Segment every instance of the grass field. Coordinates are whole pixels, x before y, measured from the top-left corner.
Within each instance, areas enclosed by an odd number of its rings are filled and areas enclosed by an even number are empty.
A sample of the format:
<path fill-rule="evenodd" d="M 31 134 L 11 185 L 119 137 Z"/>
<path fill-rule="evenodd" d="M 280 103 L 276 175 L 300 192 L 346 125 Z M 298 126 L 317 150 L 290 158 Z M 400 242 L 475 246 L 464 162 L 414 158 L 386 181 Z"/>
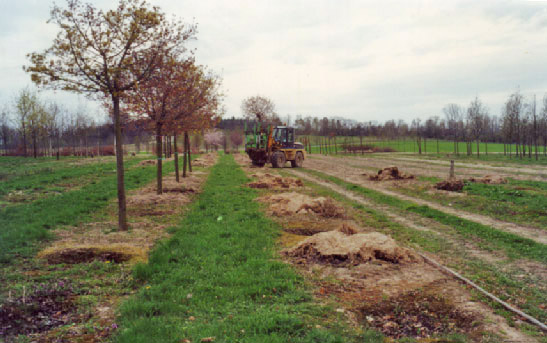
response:
<path fill-rule="evenodd" d="M 258 192 L 242 186 L 248 179 L 235 164 L 232 157 L 224 155 L 214 168 L 203 192 L 186 217 L 177 228 L 172 238 L 157 248 L 151 255 L 149 264 L 137 266 L 134 276 L 144 286 L 138 294 L 123 305 L 121 323 L 124 329 L 115 340 L 119 342 L 178 342 L 187 339 L 195 343 L 207 337 L 216 337 L 216 342 L 343 342 L 342 336 L 325 329 L 317 329 L 316 325 L 324 324 L 325 311 L 312 302 L 303 279 L 282 262 L 275 259 L 274 244 L 279 228 L 260 214 L 258 204 L 253 201 Z"/>
<path fill-rule="evenodd" d="M 0 334 L 8 333 L 7 342 L 104 342 L 423 342 L 425 337 L 432 342 L 501 342 L 505 334 L 545 343 L 547 338 L 539 329 L 428 265 L 392 263 L 381 259 L 383 252 L 376 253 L 377 260 L 352 264 L 321 262 L 319 255 L 304 261 L 284 254 L 315 233 L 295 234 L 295 226 L 316 232 L 335 230 L 342 222 L 364 231 L 390 236 L 401 247 L 424 253 L 468 278 L 490 292 L 545 323 L 547 245 L 540 243 L 547 227 L 545 208 L 546 187 L 541 164 L 509 164 L 493 157 L 457 160 L 459 177 L 480 176 L 497 171 L 509 181 L 504 184 L 467 183 L 460 195 L 432 191 L 432 186 L 446 175 L 445 156 L 390 153 L 362 156 L 308 156 L 302 169 L 252 169 L 245 154 L 221 154 L 215 164 L 216 157 L 198 157 L 194 173 L 179 185 L 173 180 L 173 162 L 164 163 L 165 195 L 157 196 L 154 190 L 155 165 L 139 164 L 148 154 L 126 160 L 126 186 L 130 195 L 130 230 L 122 233 L 116 231 L 116 176 L 112 157 L 99 160 L 68 158 L 58 161 L 51 159 L 0 158 L 0 197 L 0 277 L 4 282 L 0 289 Z M 279 196 L 332 199 L 343 215 L 331 218 L 324 213 L 291 214 L 272 212 L 264 197 Z M 85 242 L 117 247 L 140 254 L 138 259 L 118 259 L 114 254 L 79 260 L 79 253 L 62 262 L 44 259 L 44 252 L 67 249 L 68 243 L 79 246 Z M 412 181 L 372 184 L 362 175 L 396 162 L 404 172 L 417 174 Z M 537 232 L 539 238 L 528 236 L 461 215 L 472 213 Z M 303 187 L 279 186 L 263 188 L 260 177 L 265 174 L 282 181 L 296 175 L 303 183 Z M 258 189 L 248 187 L 250 180 L 259 181 Z M 15 321 L 8 320 L 17 313 L 25 315 Z M 416 203 L 417 199 L 431 202 L 429 206 Z M 466 315 L 468 303 L 476 304 Z"/>
<path fill-rule="evenodd" d="M 454 141 L 445 140 L 427 139 L 422 140 L 422 154 L 418 155 L 419 150 L 416 140 L 411 138 L 395 139 L 384 139 L 376 137 L 363 137 L 362 142 L 364 146 L 371 146 L 381 148 L 390 148 L 397 152 L 415 154 L 423 158 L 445 158 L 448 153 L 453 158 L 464 160 L 475 160 L 477 159 L 487 161 L 504 161 L 517 163 L 532 164 L 538 163 L 543 164 L 547 164 L 547 156 L 542 146 L 538 149 L 538 161 L 536 161 L 534 151 L 531 158 L 527 155 L 521 158 L 515 157 L 515 146 L 511 144 L 511 155 L 509 155 L 509 145 L 506 145 L 506 155 L 504 155 L 504 144 L 500 143 L 485 143 L 481 142 L 479 145 L 479 157 L 477 157 L 477 146 L 475 141 L 472 145 L 472 154 L 467 156 L 467 147 L 465 142 L 458 142 L 458 148 L 459 154 L 454 154 Z M 343 150 L 344 144 L 355 145 L 360 145 L 360 141 L 359 137 L 341 137 L 331 138 L 330 143 L 325 137 L 313 136 L 302 136 L 297 138 L 302 142 L 307 138 L 311 143 L 311 152 L 314 154 L 340 154 Z"/>

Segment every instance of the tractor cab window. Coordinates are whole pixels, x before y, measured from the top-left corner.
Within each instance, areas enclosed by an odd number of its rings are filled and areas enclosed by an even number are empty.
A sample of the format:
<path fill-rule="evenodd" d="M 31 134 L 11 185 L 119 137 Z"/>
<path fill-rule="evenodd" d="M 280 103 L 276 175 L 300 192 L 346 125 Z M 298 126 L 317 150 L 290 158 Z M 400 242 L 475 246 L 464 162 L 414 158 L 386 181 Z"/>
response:
<path fill-rule="evenodd" d="M 291 143 L 294 142 L 294 129 L 288 129 L 287 136 L 287 143 Z"/>
<path fill-rule="evenodd" d="M 282 128 L 276 128 L 275 127 L 273 136 L 275 141 L 281 143 L 285 142 L 286 138 L 286 129 Z"/>

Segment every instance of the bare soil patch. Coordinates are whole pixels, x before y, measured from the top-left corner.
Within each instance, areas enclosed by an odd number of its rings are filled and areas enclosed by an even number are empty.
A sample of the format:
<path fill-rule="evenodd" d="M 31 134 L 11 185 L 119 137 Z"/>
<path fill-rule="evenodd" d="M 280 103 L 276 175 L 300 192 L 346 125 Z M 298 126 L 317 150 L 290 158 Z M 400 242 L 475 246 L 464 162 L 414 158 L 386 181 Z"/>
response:
<path fill-rule="evenodd" d="M 116 245 L 112 244 L 113 245 L 99 246 L 88 246 L 90 245 L 79 246 L 55 247 L 44 250 L 39 253 L 38 257 L 46 259 L 51 264 L 56 264 L 65 263 L 69 264 L 88 263 L 96 260 L 103 261 L 108 261 L 118 263 L 125 262 L 134 259 L 145 260 L 144 251 L 133 246 L 120 244 Z"/>
<path fill-rule="evenodd" d="M 380 260 L 396 264 L 417 263 L 421 262 L 421 258 L 410 250 L 405 248 L 399 247 L 392 238 L 376 232 L 353 234 L 347 234 L 356 231 L 345 226 L 342 230 L 348 232 L 334 231 L 319 233 L 303 241 L 296 247 L 286 252 L 288 256 L 305 260 L 309 262 L 339 266 L 356 265 L 374 260 Z"/>
<path fill-rule="evenodd" d="M 73 301 L 74 296 L 70 283 L 66 280 L 59 280 L 58 282 L 52 283 L 35 285 L 26 295 L 11 299 L 7 299 L 0 304 L 0 336 L 7 338 L 14 337 L 18 335 L 26 335 L 44 332 L 69 323 L 78 322 L 82 319 L 76 312 L 76 307 Z"/>
<path fill-rule="evenodd" d="M 457 179 L 449 179 L 437 183 L 436 182 L 435 187 L 437 190 L 441 190 L 453 192 L 459 192 L 463 190 L 464 184 L 463 180 Z"/>
<path fill-rule="evenodd" d="M 282 189 L 288 189 L 302 187 L 304 186 L 302 181 L 300 179 L 289 177 L 282 177 L 279 175 L 275 175 L 268 173 L 256 173 L 251 176 L 257 179 L 256 180 L 247 184 L 250 188 L 269 189 L 281 188 Z"/>
<path fill-rule="evenodd" d="M 475 314 L 458 309 L 447 297 L 435 293 L 413 290 L 404 294 L 379 301 L 365 303 L 359 310 L 361 320 L 376 328 L 385 335 L 394 338 L 410 337 L 421 338 L 452 332 L 466 333 L 472 330 L 475 321 L 479 319 Z"/>

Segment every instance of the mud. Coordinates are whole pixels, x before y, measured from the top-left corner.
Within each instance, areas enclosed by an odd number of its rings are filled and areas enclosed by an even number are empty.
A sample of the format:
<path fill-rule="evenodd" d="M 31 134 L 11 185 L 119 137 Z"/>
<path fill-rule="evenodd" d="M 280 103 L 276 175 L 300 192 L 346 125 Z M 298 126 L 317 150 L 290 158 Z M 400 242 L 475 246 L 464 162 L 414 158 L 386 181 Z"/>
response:
<path fill-rule="evenodd" d="M 380 260 L 395 264 L 418 263 L 423 260 L 409 249 L 399 247 L 394 240 L 389 237 L 376 232 L 368 233 L 361 233 L 349 235 L 340 231 L 330 231 L 314 235 L 303 241 L 296 247 L 286 252 L 287 256 L 302 259 L 310 262 L 340 266 L 356 265 L 369 262 L 373 260 Z"/>
<path fill-rule="evenodd" d="M 278 175 L 274 175 L 269 173 L 256 173 L 251 176 L 257 179 L 256 180 L 247 184 L 250 188 L 271 189 L 287 189 L 303 187 L 303 183 L 300 179 L 288 177 L 282 177 Z"/>
<path fill-rule="evenodd" d="M 414 175 L 407 174 L 402 172 L 395 166 L 390 166 L 392 167 L 387 167 L 379 170 L 377 174 L 375 175 L 362 174 L 368 176 L 369 179 L 373 181 L 383 181 L 398 180 L 402 180 L 415 179 Z"/>
<path fill-rule="evenodd" d="M 436 183 L 434 187 L 438 190 L 442 190 L 454 192 L 459 192 L 463 190 L 464 184 L 463 180 L 455 179 L 448 179 L 450 180 L 446 180 Z"/>
<path fill-rule="evenodd" d="M 333 200 L 329 198 L 320 197 L 314 198 L 300 193 L 292 192 L 265 196 L 258 199 L 269 204 L 269 208 L 272 214 L 276 216 L 288 216 L 298 214 L 316 214 L 326 218 L 343 218 L 345 214 L 344 209 L 335 204 Z"/>

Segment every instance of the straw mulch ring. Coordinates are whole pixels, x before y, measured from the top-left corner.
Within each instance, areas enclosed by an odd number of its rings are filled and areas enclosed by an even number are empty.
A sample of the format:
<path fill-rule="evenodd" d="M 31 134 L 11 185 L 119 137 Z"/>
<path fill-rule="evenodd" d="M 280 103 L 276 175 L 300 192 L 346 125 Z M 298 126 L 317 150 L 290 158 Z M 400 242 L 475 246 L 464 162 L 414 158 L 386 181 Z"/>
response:
<path fill-rule="evenodd" d="M 337 266 L 357 265 L 363 263 L 375 260 L 383 261 L 394 264 L 406 264 L 418 262 L 422 260 L 419 256 L 410 250 L 405 248 L 399 247 L 393 239 L 377 232 L 352 234 L 355 230 L 346 229 L 346 232 L 336 231 L 332 231 L 319 233 L 304 240 L 296 247 L 286 252 L 287 256 L 301 259 L 309 263 L 327 264 Z"/>

